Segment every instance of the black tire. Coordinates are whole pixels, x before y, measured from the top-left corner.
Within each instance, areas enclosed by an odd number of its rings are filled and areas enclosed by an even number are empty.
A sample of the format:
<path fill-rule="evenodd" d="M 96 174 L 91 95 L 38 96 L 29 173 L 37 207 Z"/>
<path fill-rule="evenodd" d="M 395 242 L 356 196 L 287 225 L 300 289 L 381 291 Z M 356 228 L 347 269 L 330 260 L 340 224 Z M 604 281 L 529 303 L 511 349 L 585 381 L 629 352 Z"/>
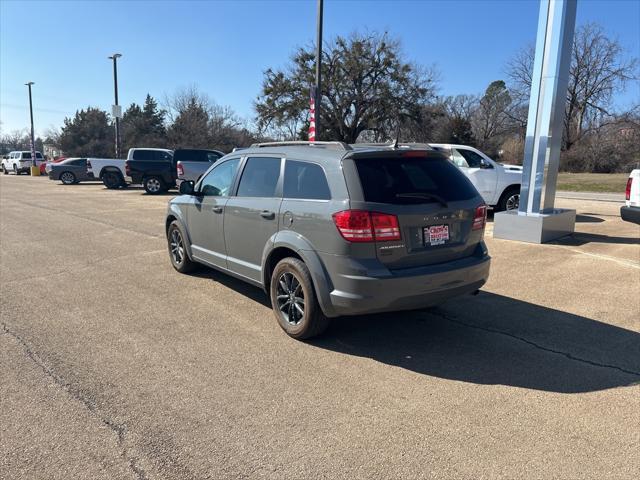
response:
<path fill-rule="evenodd" d="M 124 182 L 124 181 L 119 173 L 111 171 L 106 171 L 108 172 L 103 173 L 102 178 L 103 183 L 107 189 L 116 189 L 120 187 Z"/>
<path fill-rule="evenodd" d="M 310 273 L 305 263 L 296 258 L 289 257 L 280 261 L 276 266 L 271 277 L 270 288 L 270 296 L 273 310 L 277 320 L 282 329 L 291 337 L 299 340 L 308 339 L 318 335 L 325 331 L 329 324 L 329 320 L 323 313 L 318 303 Z"/>
<path fill-rule="evenodd" d="M 162 178 L 158 176 L 148 176 L 143 181 L 143 186 L 145 190 L 148 194 L 154 195 L 159 194 L 165 192 L 167 188 Z"/>
<path fill-rule="evenodd" d="M 63 171 L 59 176 L 60 181 L 65 185 L 70 185 L 76 183 L 77 181 L 75 174 L 69 171 Z"/>
<path fill-rule="evenodd" d="M 186 248 L 185 238 L 178 225 L 177 221 L 173 221 L 170 225 L 167 231 L 167 243 L 171 262 L 174 269 L 181 273 L 186 274 L 196 269 L 198 265 L 189 258 Z"/>
<path fill-rule="evenodd" d="M 496 211 L 517 210 L 519 205 L 520 187 L 515 186 L 507 188 L 503 193 L 496 207 Z"/>

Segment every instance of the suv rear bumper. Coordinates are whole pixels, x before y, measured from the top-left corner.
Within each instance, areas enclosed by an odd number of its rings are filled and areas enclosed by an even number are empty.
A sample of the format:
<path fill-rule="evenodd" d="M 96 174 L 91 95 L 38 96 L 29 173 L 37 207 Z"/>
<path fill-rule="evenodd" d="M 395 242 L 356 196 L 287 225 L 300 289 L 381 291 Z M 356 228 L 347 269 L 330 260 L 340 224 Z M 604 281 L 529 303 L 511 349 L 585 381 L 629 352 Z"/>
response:
<path fill-rule="evenodd" d="M 640 207 L 630 206 L 621 206 L 620 212 L 622 220 L 638 224 L 640 224 Z"/>
<path fill-rule="evenodd" d="M 480 254 L 442 264 L 392 271 L 382 268 L 367 272 L 366 267 L 354 269 L 356 263 L 354 259 L 320 254 L 332 280 L 333 289 L 328 293 L 328 305 L 322 305 L 324 313 L 330 317 L 345 315 L 355 315 L 426 308 L 443 302 L 450 298 L 472 293 L 482 287 L 488 279 L 490 267 L 490 257 L 482 251 Z M 347 265 L 351 272 L 345 272 L 341 265 Z"/>

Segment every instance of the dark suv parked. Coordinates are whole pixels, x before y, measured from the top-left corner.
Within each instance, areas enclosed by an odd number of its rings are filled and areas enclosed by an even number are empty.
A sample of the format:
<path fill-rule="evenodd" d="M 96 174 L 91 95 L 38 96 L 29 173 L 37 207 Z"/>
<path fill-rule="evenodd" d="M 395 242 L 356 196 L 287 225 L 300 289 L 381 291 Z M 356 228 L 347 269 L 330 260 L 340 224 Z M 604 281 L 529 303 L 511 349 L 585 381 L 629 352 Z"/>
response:
<path fill-rule="evenodd" d="M 488 279 L 490 260 L 483 239 L 487 207 L 469 180 L 441 154 L 426 146 L 351 146 L 336 142 L 256 144 L 248 149 L 229 154 L 214 164 L 195 186 L 191 181 L 181 184 L 181 195 L 169 201 L 166 228 L 170 258 L 175 269 L 184 273 L 201 263 L 221 270 L 265 289 L 270 296 L 275 315 L 281 327 L 293 338 L 309 338 L 323 331 L 330 317 L 424 308 L 438 304 L 452 297 L 476 292 Z"/>

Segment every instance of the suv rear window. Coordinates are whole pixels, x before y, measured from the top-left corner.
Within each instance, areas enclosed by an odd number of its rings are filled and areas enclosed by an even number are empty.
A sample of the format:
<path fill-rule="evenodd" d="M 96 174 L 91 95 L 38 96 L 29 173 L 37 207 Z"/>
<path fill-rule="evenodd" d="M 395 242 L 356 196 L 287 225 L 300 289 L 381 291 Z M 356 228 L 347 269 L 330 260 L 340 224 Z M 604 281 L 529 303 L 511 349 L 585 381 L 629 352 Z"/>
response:
<path fill-rule="evenodd" d="M 454 165 L 444 158 L 432 157 L 399 157 L 394 158 L 370 158 L 354 159 L 362 186 L 365 201 L 370 202 L 393 204 L 426 203 L 438 202 L 440 198 L 446 202 L 466 200 L 476 197 L 478 193 L 470 182 Z M 424 193 L 424 197 L 419 196 Z"/>

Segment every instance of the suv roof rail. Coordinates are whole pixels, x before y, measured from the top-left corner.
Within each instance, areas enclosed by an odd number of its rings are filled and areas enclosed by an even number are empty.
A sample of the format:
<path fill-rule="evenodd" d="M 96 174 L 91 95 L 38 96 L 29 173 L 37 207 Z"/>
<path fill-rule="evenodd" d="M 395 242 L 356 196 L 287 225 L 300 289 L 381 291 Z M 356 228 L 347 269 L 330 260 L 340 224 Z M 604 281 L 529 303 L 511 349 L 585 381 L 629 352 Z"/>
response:
<path fill-rule="evenodd" d="M 408 148 L 425 148 L 433 151 L 433 147 L 430 144 L 421 142 L 416 142 L 412 143 L 398 143 L 396 147 L 403 148 L 401 147 Z M 352 147 L 381 147 L 396 148 L 395 143 L 391 142 L 392 143 L 360 143 L 352 144 Z"/>
<path fill-rule="evenodd" d="M 317 145 L 320 146 L 333 147 L 347 151 L 352 150 L 351 146 L 346 143 L 338 141 L 284 141 L 280 142 L 274 142 L 256 143 L 251 145 L 252 148 L 258 148 L 280 146 L 313 146 Z"/>

